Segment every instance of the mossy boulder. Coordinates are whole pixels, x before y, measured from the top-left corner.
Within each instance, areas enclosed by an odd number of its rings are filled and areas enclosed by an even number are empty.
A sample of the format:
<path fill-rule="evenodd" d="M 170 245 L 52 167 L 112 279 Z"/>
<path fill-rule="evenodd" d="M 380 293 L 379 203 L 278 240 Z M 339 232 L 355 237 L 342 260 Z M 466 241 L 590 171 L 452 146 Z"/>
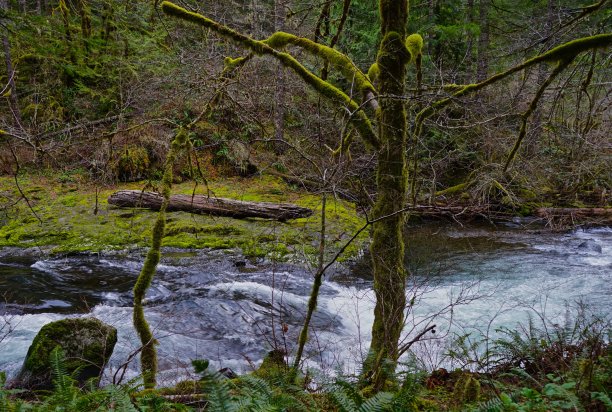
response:
<path fill-rule="evenodd" d="M 80 386 L 84 385 L 87 380 L 100 376 L 112 353 L 117 340 L 117 329 L 94 318 L 71 318 L 50 323 L 42 327 L 29 348 L 22 368 L 13 386 L 37 390 L 42 389 L 53 389 L 50 359 L 51 353 L 59 345 L 65 356 L 65 367 L 68 374 L 73 375 Z"/>

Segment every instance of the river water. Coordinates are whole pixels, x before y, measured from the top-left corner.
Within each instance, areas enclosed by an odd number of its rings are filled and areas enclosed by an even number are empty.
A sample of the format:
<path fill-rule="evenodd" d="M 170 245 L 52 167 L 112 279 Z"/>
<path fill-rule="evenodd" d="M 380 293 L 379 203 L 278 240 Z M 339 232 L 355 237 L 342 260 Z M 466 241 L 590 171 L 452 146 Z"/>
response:
<path fill-rule="evenodd" d="M 582 300 L 603 316 L 610 316 L 612 305 L 612 228 L 581 229 L 566 233 L 531 231 L 510 227 L 468 226 L 429 223 L 407 229 L 408 253 L 406 263 L 411 273 L 406 294 L 413 305 L 407 316 L 407 341 L 429 325 L 436 324 L 436 334 L 428 333 L 424 342 L 413 347 L 425 367 L 434 368 L 444 364 L 444 348 L 454 334 L 477 329 L 480 334 L 493 334 L 498 326 L 513 328 L 531 316 L 547 318 L 551 323 L 560 322 L 571 306 Z M 190 360 L 206 358 L 217 368 L 228 367 L 239 373 L 252 370 L 272 347 L 281 347 L 291 353 L 303 318 L 313 273 L 301 266 L 263 261 L 250 261 L 233 252 L 208 250 L 190 251 L 167 249 L 164 254 L 157 275 L 147 296 L 146 315 L 159 342 L 161 382 L 168 385 L 190 375 Z M 131 290 L 144 258 L 143 251 L 122 252 L 49 258 L 40 257 L 35 249 L 0 249 L 0 292 L 4 297 L 0 312 L 0 369 L 14 375 L 20 368 L 28 348 L 38 330 L 46 323 L 70 316 L 95 316 L 119 330 L 119 340 L 104 379 L 109 383 L 121 375 L 120 367 L 138 347 L 138 340 L 131 326 Z M 349 269 L 337 266 L 326 278 L 313 324 L 306 362 L 324 373 L 355 372 L 368 345 L 374 301 L 367 255 Z M 137 375 L 138 359 L 127 365 L 125 377 Z"/>

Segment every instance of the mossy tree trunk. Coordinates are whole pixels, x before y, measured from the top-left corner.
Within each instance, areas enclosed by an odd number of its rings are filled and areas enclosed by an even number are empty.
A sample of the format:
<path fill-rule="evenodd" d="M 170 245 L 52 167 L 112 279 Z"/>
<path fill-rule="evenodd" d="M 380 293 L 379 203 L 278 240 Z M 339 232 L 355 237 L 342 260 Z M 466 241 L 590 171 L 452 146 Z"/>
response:
<path fill-rule="evenodd" d="M 7 29 L 4 26 L 5 22 L 0 18 L 0 26 L 3 50 L 8 83 L 6 91 L 6 95 L 8 96 L 9 106 L 16 124 L 17 126 L 21 128 L 21 114 L 18 102 L 15 78 L 16 74 L 13 66 L 13 62 L 11 56 L 11 47 Z M 9 8 L 8 0 L 0 0 L 0 11 L 8 12 Z M 1 87 L 5 85 L 0 85 Z"/>
<path fill-rule="evenodd" d="M 173 166 L 179 152 L 185 145 L 187 141 L 187 136 L 184 130 L 179 130 L 172 143 L 165 162 L 164 173 L 161 184 L 161 190 L 163 199 L 153 231 L 151 247 L 148 252 L 144 263 L 133 290 L 134 296 L 133 325 L 141 341 L 141 368 L 145 389 L 156 387 L 157 361 L 157 352 L 155 346 L 157 342 L 145 317 L 144 310 L 144 301 L 146 293 L 152 282 L 161 256 L 161 249 L 166 223 L 166 211 L 169 202 L 173 177 Z"/>
<path fill-rule="evenodd" d="M 373 213 L 374 220 L 389 215 L 390 217 L 376 221 L 373 227 L 371 253 L 374 272 L 374 289 L 376 297 L 375 315 L 372 330 L 372 339 L 368 361 L 365 366 L 365 372 L 370 374 L 375 387 L 380 388 L 388 376 L 384 371 L 392 372 L 397 359 L 398 343 L 404 320 L 406 272 L 404 265 L 404 244 L 402 233 L 404 218 L 403 213 L 396 213 L 404 207 L 407 191 L 406 150 L 406 113 L 403 100 L 390 98 L 380 101 L 379 136 L 381 147 L 378 154 L 377 175 L 377 184 L 378 194 Z M 408 62 L 410 58 L 405 45 L 408 1 L 380 0 L 382 39 L 377 58 L 379 73 L 379 94 L 389 96 L 403 96 Z M 384 360 L 390 361 L 389 368 L 381 368 Z"/>

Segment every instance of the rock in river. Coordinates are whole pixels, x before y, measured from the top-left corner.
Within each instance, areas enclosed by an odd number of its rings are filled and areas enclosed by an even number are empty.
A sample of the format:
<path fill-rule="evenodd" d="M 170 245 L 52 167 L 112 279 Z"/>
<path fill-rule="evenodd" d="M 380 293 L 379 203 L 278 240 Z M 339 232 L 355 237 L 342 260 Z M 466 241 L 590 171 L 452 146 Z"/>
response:
<path fill-rule="evenodd" d="M 111 355 L 117 340 L 117 329 L 94 318 L 69 318 L 50 323 L 42 327 L 31 344 L 21 370 L 12 386 L 36 390 L 43 389 L 53 389 L 53 377 L 50 358 L 51 353 L 58 345 L 62 350 L 65 357 L 64 365 L 67 373 L 72 376 L 76 371 L 76 380 L 81 387 L 88 379 L 99 377 Z"/>
<path fill-rule="evenodd" d="M 592 252 L 598 253 L 602 253 L 602 246 L 595 241 L 591 239 L 589 239 L 584 241 L 578 245 L 578 249 L 582 250 L 586 250 Z"/>

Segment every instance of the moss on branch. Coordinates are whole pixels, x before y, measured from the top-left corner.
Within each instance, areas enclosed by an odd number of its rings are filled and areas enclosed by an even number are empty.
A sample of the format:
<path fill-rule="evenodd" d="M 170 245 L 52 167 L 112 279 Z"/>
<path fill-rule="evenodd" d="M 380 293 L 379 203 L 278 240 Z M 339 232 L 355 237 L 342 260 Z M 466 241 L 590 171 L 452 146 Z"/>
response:
<path fill-rule="evenodd" d="M 274 57 L 286 67 L 292 70 L 310 86 L 325 97 L 339 104 L 345 105 L 356 116 L 351 116 L 350 120 L 363 138 L 365 142 L 376 148 L 380 147 L 379 142 L 371 122 L 362 107 L 343 91 L 317 76 L 307 69 L 290 54 L 285 52 L 280 52 L 265 41 L 255 40 L 232 29 L 197 13 L 191 12 L 165 0 L 161 6 L 165 13 L 197 24 L 215 31 L 216 33 L 249 49 L 254 53 L 260 55 L 269 55 Z M 287 34 L 283 33 L 278 36 L 275 41 L 279 43 L 288 39 Z M 362 87 L 371 87 L 371 84 L 360 71 L 362 77 Z M 347 72 L 351 70 L 344 65 L 344 70 Z M 338 63 L 338 55 L 333 55 Z M 303 45 L 311 46 L 303 41 Z M 332 52 L 326 51 L 330 56 Z"/>
<path fill-rule="evenodd" d="M 421 35 L 414 33 L 407 37 L 405 43 L 406 47 L 410 53 L 411 57 L 411 63 L 416 63 L 417 57 L 418 56 L 422 55 L 423 43 L 423 39 Z"/>
<path fill-rule="evenodd" d="M 161 247 L 165 232 L 166 218 L 165 214 L 170 199 L 173 167 L 177 154 L 187 141 L 187 133 L 183 130 L 179 130 L 172 142 L 165 162 L 164 173 L 161 184 L 161 193 L 164 198 L 153 229 L 152 244 L 148 252 L 142 269 L 133 288 L 134 298 L 133 325 L 140 338 L 142 347 L 141 354 L 141 369 L 145 388 L 154 388 L 156 384 L 157 363 L 156 342 L 149 325 L 145 318 L 143 302 L 147 291 L 151 284 L 161 256 Z"/>
<path fill-rule="evenodd" d="M 557 68 L 562 67 L 559 72 L 569 64 L 578 54 L 593 49 L 609 47 L 612 43 L 612 33 L 606 33 L 582 38 L 571 41 L 558 46 L 544 53 L 527 60 L 522 63 L 503 72 L 497 74 L 479 83 L 464 85 L 449 85 L 448 90 L 452 92 L 451 96 L 437 101 L 420 111 L 415 118 L 415 125 L 413 135 L 414 141 L 421 134 L 423 122 L 437 111 L 442 109 L 449 105 L 454 99 L 479 91 L 485 87 L 500 81 L 513 74 L 536 64 L 546 62 L 553 63 L 558 62 Z"/>
<path fill-rule="evenodd" d="M 263 42 L 276 49 L 282 48 L 290 44 L 302 48 L 310 53 L 326 60 L 350 82 L 354 82 L 358 89 L 363 92 L 375 90 L 372 84 L 365 74 L 344 54 L 330 47 L 315 42 L 309 39 L 300 37 L 284 32 L 276 32 Z"/>

